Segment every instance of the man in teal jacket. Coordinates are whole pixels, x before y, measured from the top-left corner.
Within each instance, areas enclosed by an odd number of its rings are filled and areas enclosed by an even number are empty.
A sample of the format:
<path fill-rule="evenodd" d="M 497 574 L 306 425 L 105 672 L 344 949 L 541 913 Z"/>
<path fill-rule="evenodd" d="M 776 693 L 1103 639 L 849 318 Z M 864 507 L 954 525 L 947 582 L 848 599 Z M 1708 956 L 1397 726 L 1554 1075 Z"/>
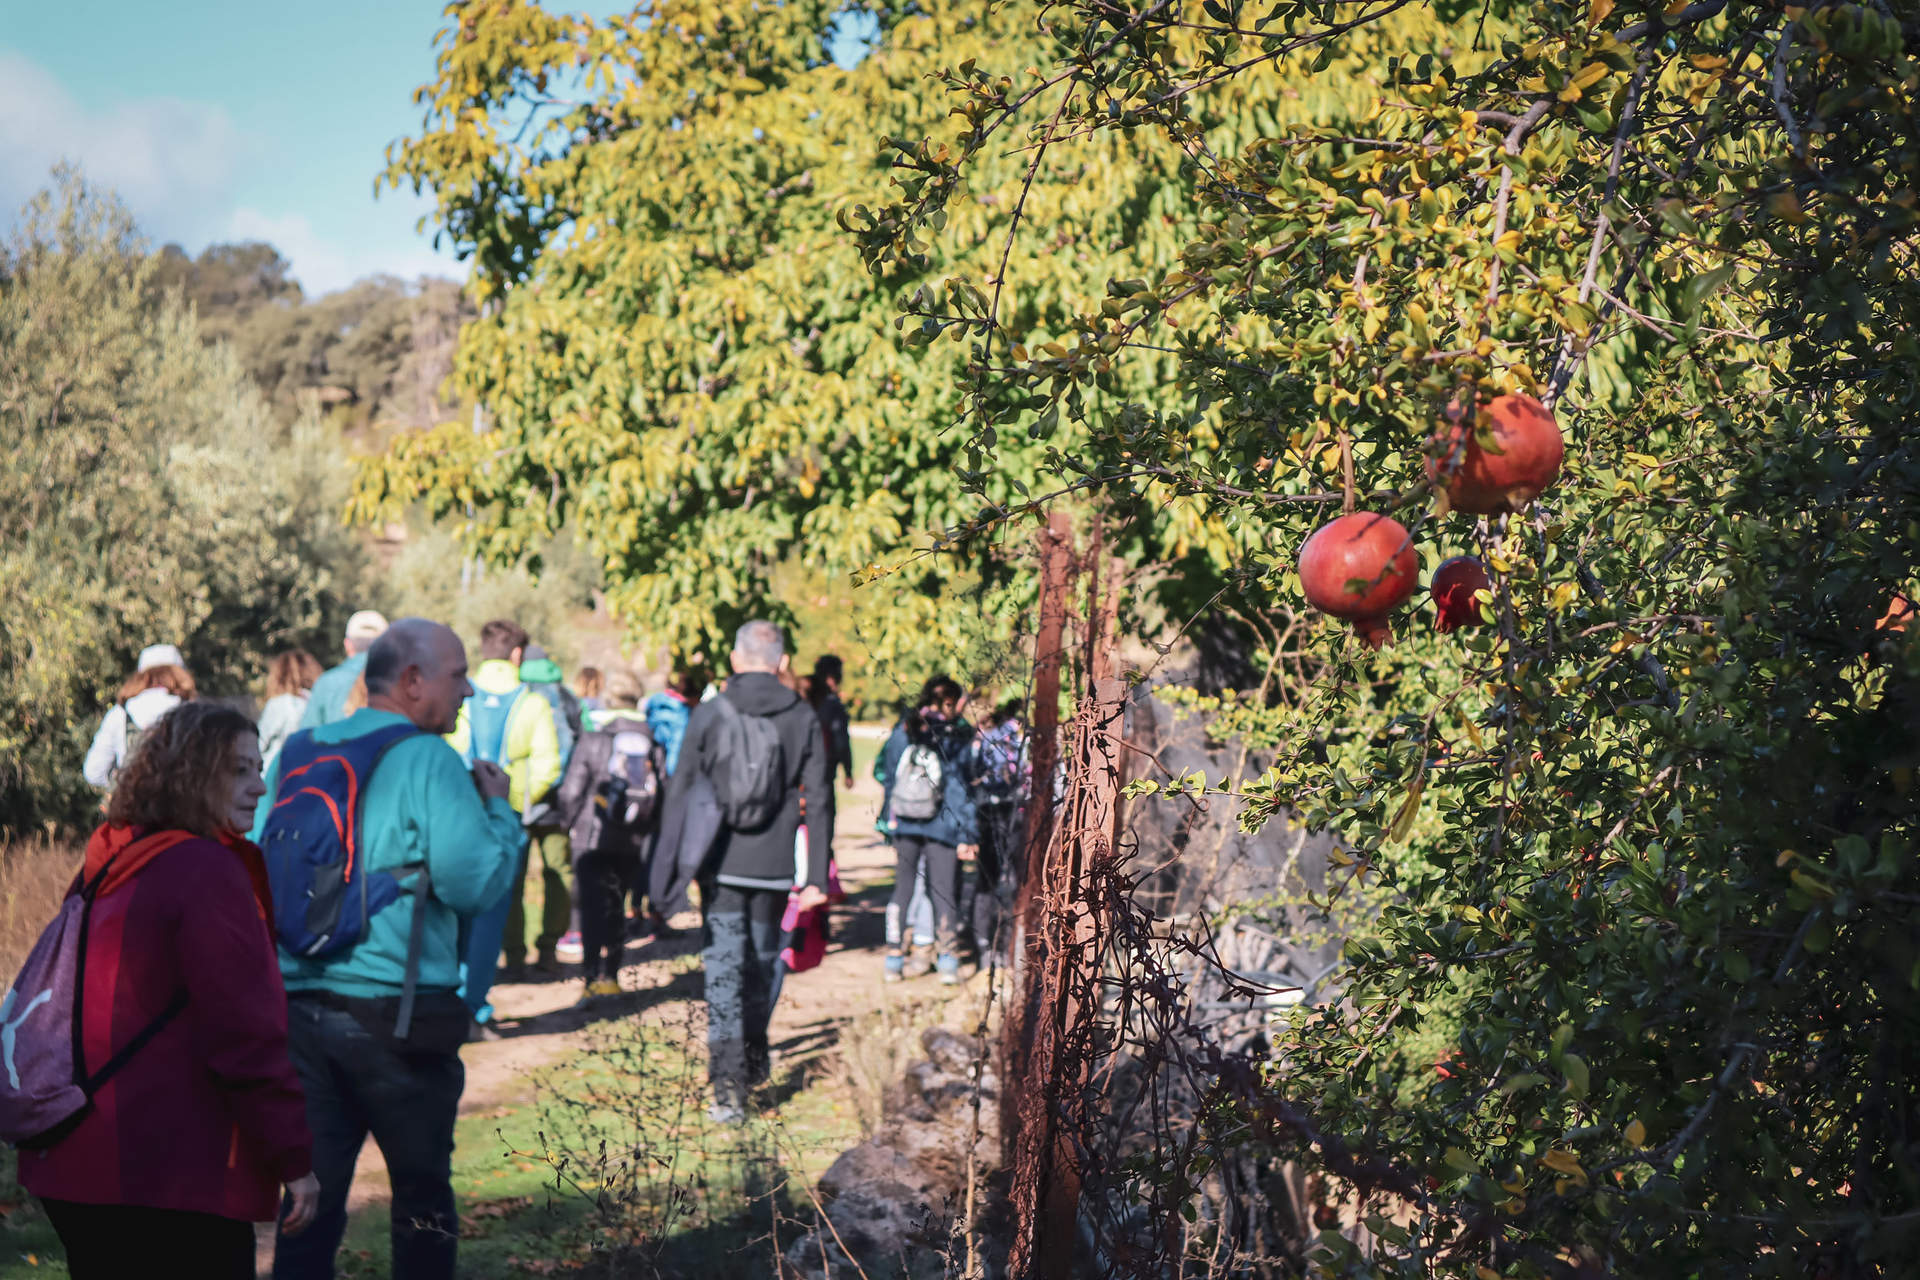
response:
<path fill-rule="evenodd" d="M 345 660 L 316 679 L 309 693 L 307 706 L 300 724 L 300 728 L 312 728 L 342 720 L 348 715 L 346 706 L 354 687 L 362 678 L 370 647 L 387 630 L 388 624 L 384 615 L 372 610 L 360 610 L 348 619 L 344 641 Z"/>
<path fill-rule="evenodd" d="M 464 648 L 451 629 L 423 619 L 403 619 L 388 629 L 366 654 L 367 708 L 311 732 L 320 743 L 341 742 L 406 721 L 424 731 L 391 747 L 365 782 L 358 842 L 369 870 L 394 869 L 406 885 L 422 863 L 431 875 L 419 955 L 414 1030 L 403 1043 L 394 1038 L 394 1011 L 403 988 L 415 899 L 408 893 L 374 915 L 364 939 L 346 953 L 323 961 L 280 954 L 289 1003 L 289 1050 L 305 1089 L 321 1198 L 318 1215 L 305 1233 L 277 1239 L 275 1280 L 331 1277 L 355 1163 L 369 1131 L 380 1146 L 392 1183 L 392 1274 L 429 1280 L 454 1276 L 458 1222 L 450 1179 L 454 1124 L 465 1077 L 458 1052 L 470 1022 L 458 995 L 462 924 L 501 898 L 513 876 L 521 842 L 520 818 L 507 801 L 508 779 L 499 767 L 480 761 L 469 770 L 444 739 L 470 689 Z M 265 830 L 271 805 L 262 805 L 253 836 Z M 269 796 L 278 795 L 278 761 L 267 778 Z"/>

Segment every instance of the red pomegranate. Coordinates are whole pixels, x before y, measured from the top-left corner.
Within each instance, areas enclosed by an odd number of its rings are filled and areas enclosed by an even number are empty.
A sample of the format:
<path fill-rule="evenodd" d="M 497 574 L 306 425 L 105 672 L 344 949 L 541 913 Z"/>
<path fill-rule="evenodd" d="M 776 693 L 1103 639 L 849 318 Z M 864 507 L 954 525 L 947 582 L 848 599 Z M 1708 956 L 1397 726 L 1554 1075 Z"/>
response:
<path fill-rule="evenodd" d="M 1564 442 L 1552 414 L 1535 398 L 1519 394 L 1497 396 L 1485 409 L 1496 452 L 1483 448 L 1473 427 L 1456 411 L 1449 411 L 1450 425 L 1442 430 L 1446 451 L 1427 461 L 1428 478 L 1446 489 L 1452 509 L 1476 515 L 1489 515 L 1521 510 L 1556 479 L 1564 454 Z"/>
<path fill-rule="evenodd" d="M 1409 597 L 1417 586 L 1417 561 L 1407 529 L 1391 517 L 1369 512 L 1353 512 L 1332 520 L 1312 533 L 1300 549 L 1298 568 L 1305 594 L 1314 607 L 1332 616 L 1349 620 L 1368 647 L 1379 649 L 1389 637 L 1386 616 Z"/>
<path fill-rule="evenodd" d="M 1490 581 L 1482 563 L 1473 556 L 1461 556 L 1447 559 L 1435 571 L 1430 582 L 1430 592 L 1436 606 L 1435 631 L 1446 633 L 1458 627 L 1482 625 L 1482 619 L 1473 593 L 1491 587 Z"/>

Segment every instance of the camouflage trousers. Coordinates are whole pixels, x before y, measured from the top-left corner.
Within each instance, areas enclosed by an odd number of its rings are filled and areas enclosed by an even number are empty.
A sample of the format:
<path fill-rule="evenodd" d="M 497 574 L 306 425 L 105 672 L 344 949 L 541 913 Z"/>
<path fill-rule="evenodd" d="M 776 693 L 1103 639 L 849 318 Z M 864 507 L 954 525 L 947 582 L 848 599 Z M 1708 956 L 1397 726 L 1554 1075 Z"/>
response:
<path fill-rule="evenodd" d="M 708 1011 L 709 1073 L 717 1104 L 744 1108 L 748 1089 L 766 1080 L 769 1070 L 768 1026 L 771 1015 L 771 986 L 782 938 L 780 926 L 788 892 L 709 884 L 703 886 L 703 960 Z"/>

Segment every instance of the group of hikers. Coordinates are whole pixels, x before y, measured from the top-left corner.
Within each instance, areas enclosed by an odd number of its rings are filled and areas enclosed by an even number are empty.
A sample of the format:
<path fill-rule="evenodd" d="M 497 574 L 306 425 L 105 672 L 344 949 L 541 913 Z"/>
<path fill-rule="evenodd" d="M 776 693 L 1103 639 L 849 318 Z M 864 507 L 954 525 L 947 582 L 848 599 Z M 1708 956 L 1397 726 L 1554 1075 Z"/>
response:
<path fill-rule="evenodd" d="M 459 1230 L 450 1173 L 466 1041 L 500 1037 L 490 996 L 495 979 L 578 967 L 586 1003 L 615 996 L 628 942 L 663 937 L 693 888 L 701 913 L 713 1121 L 739 1124 L 772 1071 L 768 1029 L 784 973 L 818 959 L 839 887 L 833 852 L 836 777 L 855 782 L 840 660 L 824 655 L 806 680 L 795 672 L 781 628 L 760 620 L 739 627 L 723 684 L 687 669 L 643 702 L 633 673 L 582 668 L 573 680 L 512 620 L 487 623 L 471 670 L 463 641 L 442 623 L 361 612 L 347 622 L 342 663 L 328 670 L 300 650 L 276 658 L 258 718 L 198 696 L 178 647 L 146 648 L 87 752 L 85 776 L 107 795 L 73 890 L 0 1004 L 0 1138 L 21 1146 L 20 1183 L 43 1202 L 77 1277 L 125 1275 L 165 1257 L 193 1257 L 207 1276 L 253 1276 L 252 1222 L 278 1219 L 272 1274 L 285 1280 L 332 1276 L 355 1162 L 369 1134 L 379 1145 L 391 1182 L 392 1275 L 404 1279 L 453 1276 Z M 878 826 L 898 857 L 882 977 L 891 982 L 934 971 L 950 984 L 993 955 L 1017 875 L 1028 756 L 1017 702 L 973 720 L 961 685 L 935 676 L 909 702 L 873 767 L 884 793 Z M 522 890 L 538 874 L 543 905 L 530 960 Z"/>

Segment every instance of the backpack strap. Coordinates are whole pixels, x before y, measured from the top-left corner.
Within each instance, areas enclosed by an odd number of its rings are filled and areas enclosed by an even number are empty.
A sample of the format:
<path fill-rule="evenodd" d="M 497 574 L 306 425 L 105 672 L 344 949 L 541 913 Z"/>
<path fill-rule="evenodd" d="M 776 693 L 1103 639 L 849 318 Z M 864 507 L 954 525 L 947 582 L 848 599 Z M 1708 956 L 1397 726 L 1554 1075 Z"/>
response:
<path fill-rule="evenodd" d="M 430 874 L 426 865 L 421 863 L 413 885 L 414 900 L 408 947 L 405 963 L 402 989 L 395 1026 L 395 1038 L 404 1042 L 409 1034 L 417 990 L 421 954 L 423 946 L 426 907 L 431 885 Z"/>
<path fill-rule="evenodd" d="M 75 1082 L 89 1100 L 139 1051 L 188 1006 L 189 998 L 185 988 L 177 990 L 165 1008 L 108 1059 L 99 1071 L 89 1074 L 85 1065 L 83 1001 L 86 983 L 86 966 L 89 948 L 91 910 L 99 889 L 113 865 L 114 858 L 110 858 L 98 874 L 79 888 L 82 898 L 75 966 L 73 1006 L 71 1021 L 71 1056 Z"/>

